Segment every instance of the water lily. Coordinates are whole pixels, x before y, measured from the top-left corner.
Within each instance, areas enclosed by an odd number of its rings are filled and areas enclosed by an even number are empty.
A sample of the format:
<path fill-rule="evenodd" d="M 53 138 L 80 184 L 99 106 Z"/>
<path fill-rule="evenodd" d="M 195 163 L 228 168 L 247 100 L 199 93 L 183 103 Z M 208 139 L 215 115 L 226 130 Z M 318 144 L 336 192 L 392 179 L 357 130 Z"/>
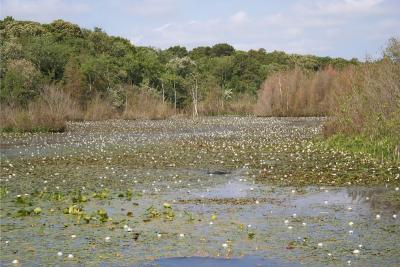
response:
<path fill-rule="evenodd" d="M 69 259 L 73 259 L 74 257 L 74 255 L 73 254 L 69 254 L 68 257 Z"/>
<path fill-rule="evenodd" d="M 16 259 L 12 261 L 12 264 L 19 264 L 19 261 Z"/>
<path fill-rule="evenodd" d="M 360 250 L 356 249 L 354 251 L 353 249 L 353 254 L 359 254 L 360 252 Z"/>
<path fill-rule="evenodd" d="M 60 251 L 58 252 L 57 253 L 58 256 L 62 256 L 64 254 Z"/>
<path fill-rule="evenodd" d="M 37 207 L 33 210 L 34 214 L 39 215 L 42 211 L 43 210 L 39 207 Z"/>

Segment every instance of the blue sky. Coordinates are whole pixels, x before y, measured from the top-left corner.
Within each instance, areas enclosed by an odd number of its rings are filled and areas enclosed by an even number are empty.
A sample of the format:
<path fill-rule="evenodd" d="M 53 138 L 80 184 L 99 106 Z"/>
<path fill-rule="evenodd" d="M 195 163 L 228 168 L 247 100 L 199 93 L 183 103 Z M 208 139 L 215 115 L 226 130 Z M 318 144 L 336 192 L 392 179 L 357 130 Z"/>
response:
<path fill-rule="evenodd" d="M 400 37 L 400 0 L 258 0 L 112 0 L 0 0 L 1 17 L 12 16 L 17 19 L 37 21 L 47 23 L 59 18 L 76 23 L 85 28 L 102 27 L 107 33 L 129 39 L 133 44 L 165 48 L 178 44 L 191 48 L 202 45 L 212 45 L 216 43 L 226 42 L 241 50 L 264 48 L 268 51 L 280 50 L 292 53 L 338 56 L 348 58 L 356 57 L 362 60 L 368 55 L 377 58 L 389 38 L 395 36 Z"/>

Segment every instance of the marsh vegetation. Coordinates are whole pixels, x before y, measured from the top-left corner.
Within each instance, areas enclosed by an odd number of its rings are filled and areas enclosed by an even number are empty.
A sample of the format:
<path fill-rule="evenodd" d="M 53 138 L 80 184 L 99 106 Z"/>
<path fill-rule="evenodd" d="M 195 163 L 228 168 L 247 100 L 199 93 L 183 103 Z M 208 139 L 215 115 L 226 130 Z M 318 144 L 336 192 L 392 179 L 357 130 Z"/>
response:
<path fill-rule="evenodd" d="M 133 121 L 115 120 L 99 122 L 75 122 L 67 124 L 67 131 L 63 133 L 46 133 L 2 134 L 1 189 L 1 265 L 7 265 L 17 259 L 22 265 L 93 264 L 119 265 L 150 264 L 154 259 L 189 256 L 238 258 L 246 256 L 274 259 L 280 264 L 288 263 L 311 265 L 344 265 L 349 261 L 355 264 L 397 265 L 400 251 L 398 247 L 400 226 L 397 216 L 400 205 L 400 167 L 390 161 L 381 161 L 362 153 L 356 154 L 332 149 L 314 138 L 321 133 L 324 119 L 314 118 L 286 118 L 213 117 L 193 119 L 178 118 L 159 121 Z"/>

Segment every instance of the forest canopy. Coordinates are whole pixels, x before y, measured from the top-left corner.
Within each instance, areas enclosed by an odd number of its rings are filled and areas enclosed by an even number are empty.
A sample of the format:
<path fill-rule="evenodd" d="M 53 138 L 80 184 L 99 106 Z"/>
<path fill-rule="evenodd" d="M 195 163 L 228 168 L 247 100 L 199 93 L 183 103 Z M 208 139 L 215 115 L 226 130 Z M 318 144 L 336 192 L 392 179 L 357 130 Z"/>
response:
<path fill-rule="evenodd" d="M 0 21 L 1 51 L 0 72 L 1 86 L 0 99 L 2 103 L 25 106 L 37 96 L 45 85 L 51 84 L 59 86 L 83 106 L 96 96 L 110 100 L 116 109 L 122 109 L 126 100 L 127 90 L 137 90 L 143 88 L 161 96 L 168 102 L 184 109 L 195 100 L 200 101 L 212 96 L 219 96 L 230 98 L 240 95 L 256 96 L 262 82 L 278 71 L 283 71 L 299 68 L 307 72 L 313 72 L 330 67 L 340 70 L 351 64 L 358 64 L 357 59 L 347 60 L 340 58 L 321 57 L 310 55 L 289 54 L 279 51 L 267 51 L 263 49 L 241 51 L 226 43 L 197 47 L 191 50 L 181 46 L 174 46 L 163 50 L 150 47 L 135 46 L 128 39 L 108 35 L 100 28 L 96 27 L 92 30 L 82 28 L 70 22 L 59 20 L 46 24 L 30 21 L 18 21 L 9 16 Z M 193 95 L 193 86 L 196 86 L 196 95 Z"/>

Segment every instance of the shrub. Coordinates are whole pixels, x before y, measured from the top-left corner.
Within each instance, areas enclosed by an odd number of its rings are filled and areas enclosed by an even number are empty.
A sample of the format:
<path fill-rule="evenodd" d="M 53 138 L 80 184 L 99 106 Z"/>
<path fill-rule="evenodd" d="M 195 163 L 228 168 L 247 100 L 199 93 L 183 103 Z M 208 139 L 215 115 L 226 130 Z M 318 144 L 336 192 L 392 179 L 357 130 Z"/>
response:
<path fill-rule="evenodd" d="M 162 98 L 155 93 L 150 90 L 142 88 L 127 92 L 125 107 L 123 114 L 123 119 L 164 119 L 169 117 L 174 114 L 174 110 L 170 104 L 162 100 Z"/>
<path fill-rule="evenodd" d="M 73 102 L 68 95 L 58 88 L 53 86 L 47 86 L 41 91 L 39 96 L 34 101 L 30 102 L 26 108 L 16 105 L 10 105 L 2 106 L 0 120 L 2 131 L 47 131 L 54 132 L 63 131 L 66 126 L 65 121 L 68 119 L 75 119 L 79 117 L 80 113 L 75 102 Z"/>
<path fill-rule="evenodd" d="M 111 102 L 104 99 L 98 94 L 96 94 L 93 98 L 87 105 L 84 118 L 91 121 L 105 120 L 113 118 L 118 117 L 118 114 L 116 110 L 112 105 Z"/>
<path fill-rule="evenodd" d="M 322 116 L 327 115 L 329 110 L 328 97 L 332 88 L 332 84 L 336 76 L 336 71 L 331 68 L 316 72 L 309 73 L 296 68 L 293 70 L 285 71 L 277 73 L 268 78 L 262 85 L 258 95 L 258 100 L 253 112 L 259 116 Z"/>

